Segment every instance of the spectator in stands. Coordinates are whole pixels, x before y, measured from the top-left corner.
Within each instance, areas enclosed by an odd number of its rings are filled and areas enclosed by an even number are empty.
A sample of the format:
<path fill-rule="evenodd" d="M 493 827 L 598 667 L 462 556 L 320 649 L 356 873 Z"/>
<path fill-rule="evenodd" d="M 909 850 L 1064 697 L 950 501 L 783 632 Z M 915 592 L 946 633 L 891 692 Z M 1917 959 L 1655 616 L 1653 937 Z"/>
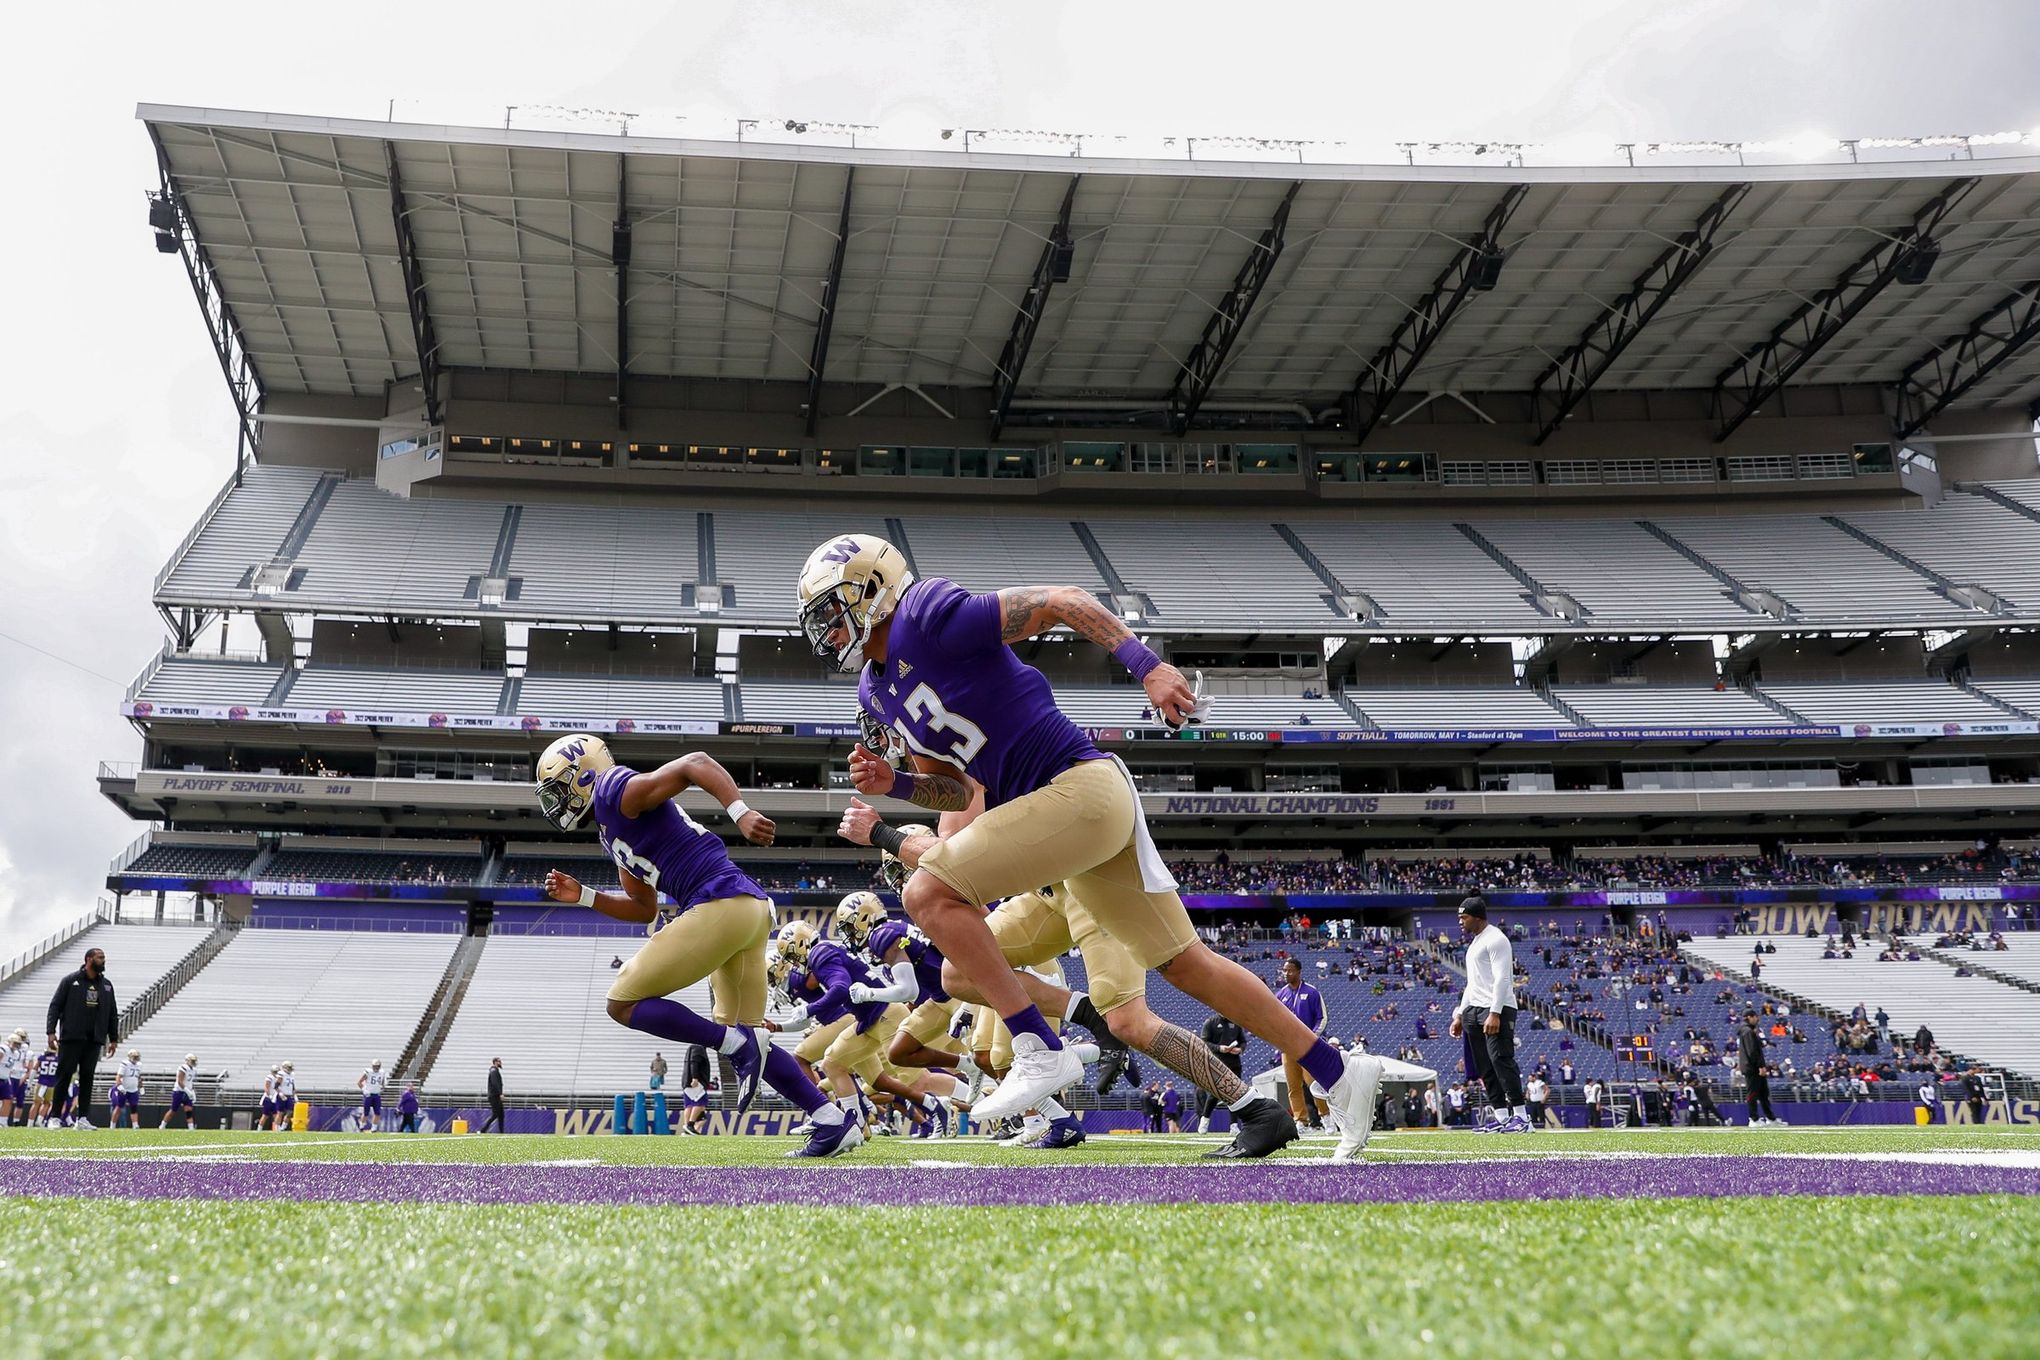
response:
<path fill-rule="evenodd" d="M 105 975 L 106 953 L 97 947 L 86 950 L 81 968 L 61 978 L 46 1012 L 46 1036 L 58 1055 L 54 1083 L 55 1099 L 61 1103 L 75 1075 L 80 1093 L 76 1109 L 52 1110 L 52 1123 L 60 1112 L 67 1122 L 88 1130 L 94 1127 L 89 1121 L 98 1057 L 112 1057 L 117 1043 L 118 1008 L 113 988 Z"/>
<path fill-rule="evenodd" d="M 1561 1085 L 1568 1086 L 1575 1084 L 1575 1067 L 1570 1059 L 1562 1059 L 1559 1069 L 1559 1081 Z"/>
<path fill-rule="evenodd" d="M 1924 1022 L 1918 1027 L 1913 1040 L 1913 1047 L 1922 1052 L 1932 1052 L 1935 1047 L 1935 1038 L 1928 1026 Z"/>
<path fill-rule="evenodd" d="M 503 1097 L 504 1090 L 501 1057 L 494 1057 L 491 1062 L 487 1078 L 487 1094 L 492 1114 L 479 1131 L 486 1134 L 493 1127 L 499 1134 L 506 1131 Z"/>

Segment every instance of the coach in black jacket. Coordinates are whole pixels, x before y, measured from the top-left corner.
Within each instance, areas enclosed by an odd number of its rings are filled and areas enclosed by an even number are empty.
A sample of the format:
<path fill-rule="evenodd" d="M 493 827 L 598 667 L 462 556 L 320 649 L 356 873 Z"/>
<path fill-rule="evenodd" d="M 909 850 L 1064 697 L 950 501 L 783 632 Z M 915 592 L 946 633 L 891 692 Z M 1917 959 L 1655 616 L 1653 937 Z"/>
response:
<path fill-rule="evenodd" d="M 102 1048 L 109 1058 L 114 1054 L 117 1038 L 118 1010 L 113 988 L 105 976 L 105 952 L 94 947 L 86 952 L 82 968 L 62 978 L 50 1003 L 46 1021 L 46 1034 L 58 1047 L 58 1063 L 52 1097 L 61 1107 L 75 1074 L 80 1094 L 74 1117 L 88 1126 L 98 1059 Z"/>
<path fill-rule="evenodd" d="M 1239 1025 L 1223 1016 L 1214 1013 L 1202 1026 L 1202 1039 L 1213 1055 L 1236 1076 L 1242 1074 L 1242 1055 L 1247 1037 Z M 1209 1091 L 1200 1088 L 1198 1107 L 1198 1132 L 1207 1132 L 1218 1102 L 1217 1097 Z"/>

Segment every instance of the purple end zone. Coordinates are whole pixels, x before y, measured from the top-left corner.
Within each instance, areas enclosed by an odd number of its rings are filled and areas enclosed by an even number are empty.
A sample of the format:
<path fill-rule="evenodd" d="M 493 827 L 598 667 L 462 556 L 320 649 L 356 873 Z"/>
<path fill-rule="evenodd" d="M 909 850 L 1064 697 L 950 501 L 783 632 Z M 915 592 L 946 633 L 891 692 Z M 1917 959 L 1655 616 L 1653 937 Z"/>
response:
<path fill-rule="evenodd" d="M 1662 1157 L 1625 1160 L 1568 1159 L 1342 1166 L 1288 1163 L 1222 1167 L 1040 1165 L 1008 1168 L 814 1168 L 555 1167 L 357 1163 L 201 1163 L 135 1160 L 25 1159 L 8 1167 L 8 1194 L 137 1199 L 293 1200 L 323 1202 L 523 1203 L 665 1205 L 735 1205 L 825 1202 L 833 1206 L 988 1206 L 1122 1204 L 1465 1202 L 1579 1199 L 1817 1195 L 2040 1194 L 2040 1169 L 1792 1158 Z"/>

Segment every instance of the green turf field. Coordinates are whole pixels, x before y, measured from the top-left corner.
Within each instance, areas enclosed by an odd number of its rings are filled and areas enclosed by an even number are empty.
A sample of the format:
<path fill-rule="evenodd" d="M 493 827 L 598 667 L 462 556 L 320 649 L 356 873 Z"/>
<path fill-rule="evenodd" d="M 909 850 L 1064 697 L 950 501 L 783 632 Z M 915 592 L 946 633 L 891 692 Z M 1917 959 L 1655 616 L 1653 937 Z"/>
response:
<path fill-rule="evenodd" d="M 0 1201 L 0 1297 L 11 1301 L 10 1354 L 24 1356 L 88 1353 L 59 1318 L 91 1318 L 91 1353 L 148 1356 L 1775 1357 L 1820 1353 L 1978 1358 L 2040 1355 L 2040 1196 L 2023 1194 L 1640 1198 L 1485 1203 L 1210 1203 L 918 1208 L 838 1207 L 830 1189 L 858 1171 L 915 1175 L 914 1161 L 1062 1173 L 1036 1158 L 966 1142 L 883 1140 L 825 1168 L 787 1168 L 814 1181 L 814 1203 L 606 1207 L 598 1204 L 137 1200 L 91 1194 Z M 777 1168 L 788 1141 L 766 1139 L 334 1136 L 14 1132 L 0 1136 L 0 1176 L 76 1162 L 168 1163 L 227 1180 L 290 1162 L 352 1175 L 386 1163 L 525 1169 L 541 1186 L 549 1176 L 655 1174 L 669 1166 Z M 1441 1133 L 1385 1135 L 1369 1147 L 1378 1168 L 1325 1168 L 1324 1176 L 1422 1176 L 1472 1155 L 1521 1162 L 1527 1175 L 1546 1155 L 1594 1154 L 1612 1166 L 1715 1154 L 1753 1172 L 1773 1159 L 1949 1156 L 2040 1165 L 2040 1135 L 1991 1130 L 1602 1133 L 1500 1140 Z M 1097 1139 L 1070 1156 L 1069 1167 L 1191 1163 L 1210 1143 L 1187 1139 Z M 593 1161 L 647 1172 L 570 1171 Z"/>

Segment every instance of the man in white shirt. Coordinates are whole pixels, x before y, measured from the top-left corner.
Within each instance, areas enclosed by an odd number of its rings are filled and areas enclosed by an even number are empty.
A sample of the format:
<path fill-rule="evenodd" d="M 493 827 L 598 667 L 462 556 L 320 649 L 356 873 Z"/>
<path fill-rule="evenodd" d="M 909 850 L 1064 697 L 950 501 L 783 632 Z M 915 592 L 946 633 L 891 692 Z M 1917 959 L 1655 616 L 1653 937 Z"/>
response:
<path fill-rule="evenodd" d="M 1494 1122 L 1478 1131 L 1516 1133 L 1532 1129 L 1516 1058 L 1513 1025 L 1518 1010 L 1514 991 L 1513 950 L 1506 932 L 1488 923 L 1486 901 L 1477 895 L 1464 898 L 1459 911 L 1459 925 L 1469 941 L 1465 957 L 1468 981 L 1449 1029 L 1452 1038 L 1468 1037 L 1468 1050 L 1494 1112 Z"/>
<path fill-rule="evenodd" d="M 1525 1084 L 1524 1092 L 1530 1121 L 1533 1127 L 1542 1126 L 1545 1121 L 1549 1090 L 1548 1084 L 1542 1077 L 1533 1074 Z"/>
<path fill-rule="evenodd" d="M 1603 1125 L 1601 1104 L 1602 1096 L 1602 1087 L 1598 1079 L 1590 1078 L 1585 1082 L 1583 1094 L 1586 1106 L 1588 1128 L 1599 1128 Z"/>
<path fill-rule="evenodd" d="M 130 1049 L 119 1067 L 110 1096 L 109 1128 L 131 1127 L 139 1128 L 139 1102 L 143 1089 L 138 1049 Z"/>

